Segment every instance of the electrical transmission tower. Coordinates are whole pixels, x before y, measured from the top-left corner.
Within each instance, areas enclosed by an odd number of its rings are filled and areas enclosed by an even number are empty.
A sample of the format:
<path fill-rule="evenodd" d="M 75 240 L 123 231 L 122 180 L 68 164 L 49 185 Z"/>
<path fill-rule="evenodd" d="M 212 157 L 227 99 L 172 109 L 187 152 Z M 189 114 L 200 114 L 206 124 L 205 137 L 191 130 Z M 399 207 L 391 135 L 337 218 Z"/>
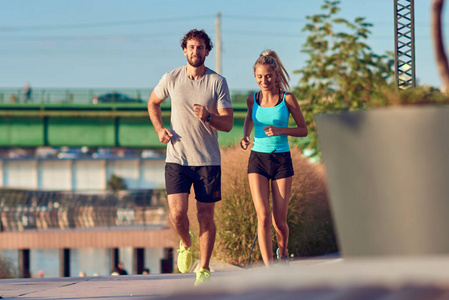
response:
<path fill-rule="evenodd" d="M 395 7 L 394 10 L 395 32 L 395 53 L 394 57 L 395 63 L 395 77 L 396 87 L 400 89 L 407 89 L 416 86 L 415 67 L 415 48 L 414 0 L 395 0 L 394 3 Z"/>

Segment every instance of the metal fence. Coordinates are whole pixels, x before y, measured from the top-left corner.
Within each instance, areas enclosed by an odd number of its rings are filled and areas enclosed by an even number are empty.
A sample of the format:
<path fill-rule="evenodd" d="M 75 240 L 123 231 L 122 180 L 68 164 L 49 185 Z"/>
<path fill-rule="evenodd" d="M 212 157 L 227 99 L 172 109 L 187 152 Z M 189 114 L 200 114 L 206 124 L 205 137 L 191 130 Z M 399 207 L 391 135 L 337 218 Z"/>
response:
<path fill-rule="evenodd" d="M 165 226 L 167 222 L 166 197 L 165 190 L 156 190 L 122 191 L 117 193 L 100 191 L 73 192 L 41 191 L 9 189 L 0 189 L 0 231 L 49 230 L 59 230 L 80 228 L 84 229 L 91 228 L 118 228 L 126 226 Z"/>

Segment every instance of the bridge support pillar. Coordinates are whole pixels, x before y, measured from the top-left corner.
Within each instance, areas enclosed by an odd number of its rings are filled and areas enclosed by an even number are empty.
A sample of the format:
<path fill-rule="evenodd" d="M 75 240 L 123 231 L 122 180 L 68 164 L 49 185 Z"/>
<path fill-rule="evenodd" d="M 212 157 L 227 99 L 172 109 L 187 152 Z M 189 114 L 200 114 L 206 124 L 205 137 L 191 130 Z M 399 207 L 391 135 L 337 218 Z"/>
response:
<path fill-rule="evenodd" d="M 173 271 L 173 248 L 164 248 L 164 257 L 165 258 L 161 259 L 161 273 L 172 273 Z"/>
<path fill-rule="evenodd" d="M 145 262 L 145 249 L 143 248 L 134 248 L 133 259 L 133 269 L 135 274 L 142 274 L 144 268 Z"/>
<path fill-rule="evenodd" d="M 30 265 L 30 250 L 28 249 L 19 249 L 19 276 L 22 278 L 31 278 Z"/>
<path fill-rule="evenodd" d="M 117 248 L 112 248 L 110 251 L 110 258 L 111 258 L 110 262 L 111 262 L 110 268 L 111 270 L 109 271 L 113 272 L 116 268 L 119 262 L 119 249 Z"/>
<path fill-rule="evenodd" d="M 64 248 L 65 249 L 60 249 L 60 276 L 63 277 L 70 277 L 70 249 Z"/>

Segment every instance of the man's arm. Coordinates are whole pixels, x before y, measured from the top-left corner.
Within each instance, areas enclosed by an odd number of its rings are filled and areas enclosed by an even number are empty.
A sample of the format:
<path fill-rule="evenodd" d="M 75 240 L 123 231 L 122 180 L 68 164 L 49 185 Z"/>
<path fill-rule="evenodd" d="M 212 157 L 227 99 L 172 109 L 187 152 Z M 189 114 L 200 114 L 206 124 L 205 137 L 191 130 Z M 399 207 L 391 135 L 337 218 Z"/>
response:
<path fill-rule="evenodd" d="M 232 129 L 233 125 L 233 109 L 231 108 L 224 108 L 222 109 L 218 109 L 218 114 L 211 114 L 210 117 L 210 123 L 209 121 L 210 126 L 217 130 L 221 131 L 228 132 Z"/>
<path fill-rule="evenodd" d="M 195 104 L 193 108 L 196 117 L 204 122 L 207 122 L 210 126 L 216 130 L 228 132 L 232 129 L 233 125 L 233 108 L 228 108 L 218 109 L 216 115 L 210 112 L 203 106 Z"/>
<path fill-rule="evenodd" d="M 167 144 L 171 139 L 173 135 L 169 129 L 164 128 L 161 115 L 161 108 L 160 106 L 163 101 L 165 101 L 156 96 L 155 92 L 153 91 L 150 96 L 148 103 L 148 112 L 150 119 L 157 134 L 159 138 L 160 142 Z"/>

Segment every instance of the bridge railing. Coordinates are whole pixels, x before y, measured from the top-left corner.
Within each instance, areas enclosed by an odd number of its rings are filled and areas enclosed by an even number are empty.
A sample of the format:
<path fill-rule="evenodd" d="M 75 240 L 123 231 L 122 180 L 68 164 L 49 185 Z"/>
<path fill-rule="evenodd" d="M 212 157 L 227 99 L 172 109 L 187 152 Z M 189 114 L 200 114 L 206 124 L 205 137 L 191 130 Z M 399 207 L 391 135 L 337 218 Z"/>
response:
<path fill-rule="evenodd" d="M 75 103 L 84 104 L 93 103 L 93 97 L 110 92 L 116 92 L 124 94 L 132 98 L 141 99 L 147 99 L 151 93 L 152 89 L 134 89 L 124 88 L 119 90 L 102 88 L 49 88 L 33 88 L 30 98 L 27 98 L 25 91 L 20 88 L 0 88 L 0 103 Z"/>
<path fill-rule="evenodd" d="M 32 88 L 31 97 L 28 99 L 23 88 L 12 87 L 10 88 L 0 88 L 0 103 L 50 103 L 93 104 L 93 97 L 112 92 L 124 94 L 131 98 L 141 99 L 147 101 L 152 91 L 152 88 L 143 88 L 139 89 L 133 88 Z M 246 97 L 249 92 L 248 90 L 231 90 L 231 97 L 233 102 L 246 102 Z M 167 101 L 162 104 L 165 105 L 170 105 Z"/>
<path fill-rule="evenodd" d="M 106 228 L 117 229 L 134 226 L 167 226 L 166 196 L 165 190 L 131 190 L 118 192 L 92 191 L 63 192 L 53 191 L 42 191 L 7 189 L 0 189 L 0 231 L 51 230 Z"/>

